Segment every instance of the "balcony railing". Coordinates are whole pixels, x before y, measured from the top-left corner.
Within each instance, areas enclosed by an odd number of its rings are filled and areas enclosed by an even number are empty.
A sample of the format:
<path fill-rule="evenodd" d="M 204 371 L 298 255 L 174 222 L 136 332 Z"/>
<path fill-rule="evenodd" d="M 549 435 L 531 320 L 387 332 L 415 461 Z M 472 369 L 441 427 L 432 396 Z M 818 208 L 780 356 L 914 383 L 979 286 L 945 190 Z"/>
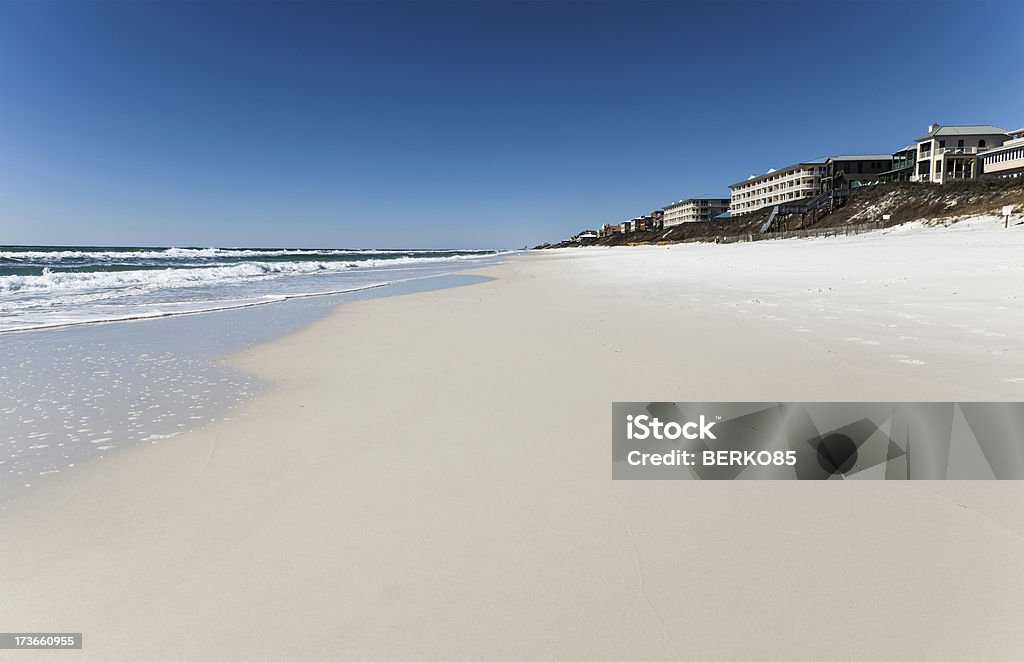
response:
<path fill-rule="evenodd" d="M 937 155 L 944 154 L 977 154 L 979 150 L 984 151 L 989 148 L 982 147 L 966 146 L 964 147 L 949 147 L 939 148 L 935 151 Z"/>
<path fill-rule="evenodd" d="M 911 175 L 910 182 L 926 182 L 930 181 L 930 173 L 922 173 L 916 174 Z"/>

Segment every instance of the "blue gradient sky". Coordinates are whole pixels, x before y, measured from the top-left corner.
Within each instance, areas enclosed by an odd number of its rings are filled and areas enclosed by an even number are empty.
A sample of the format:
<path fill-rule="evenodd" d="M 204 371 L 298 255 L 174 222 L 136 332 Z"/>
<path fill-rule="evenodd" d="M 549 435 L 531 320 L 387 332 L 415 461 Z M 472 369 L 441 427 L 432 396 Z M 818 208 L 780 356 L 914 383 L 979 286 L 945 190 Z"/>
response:
<path fill-rule="evenodd" d="M 514 247 L 546 241 L 651 210 L 685 196 L 722 191 L 752 173 L 829 153 L 892 152 L 924 132 L 928 124 L 994 123 L 1010 130 L 1024 124 L 1022 3 L 861 2 L 661 3 L 12 2 L 0 0 L 0 242 L 41 244 Z"/>

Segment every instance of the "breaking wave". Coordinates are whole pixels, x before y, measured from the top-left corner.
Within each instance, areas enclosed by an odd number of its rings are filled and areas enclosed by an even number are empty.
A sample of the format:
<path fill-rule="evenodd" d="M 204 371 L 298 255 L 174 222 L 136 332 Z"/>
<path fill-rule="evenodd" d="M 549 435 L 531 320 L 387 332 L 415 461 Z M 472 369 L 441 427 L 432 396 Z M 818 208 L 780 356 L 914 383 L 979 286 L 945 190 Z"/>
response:
<path fill-rule="evenodd" d="M 497 251 L 463 251 L 455 249 L 270 249 L 248 248 L 181 248 L 141 249 L 93 249 L 83 248 L 35 250 L 31 247 L 0 248 L 0 263 L 10 263 L 44 261 L 58 263 L 66 261 L 122 262 L 158 260 L 169 261 L 211 260 L 227 258 L 257 259 L 264 258 L 314 259 L 318 257 L 333 259 L 346 256 L 353 257 L 365 255 L 392 255 L 396 257 L 416 257 L 429 259 L 451 254 L 470 255 L 492 254 Z"/>
<path fill-rule="evenodd" d="M 143 289 L 192 287 L 219 284 L 227 284 L 292 275 L 304 275 L 322 273 L 335 273 L 355 268 L 367 268 L 385 265 L 404 265 L 429 262 L 442 262 L 468 259 L 467 255 L 451 255 L 443 257 L 402 257 L 387 259 L 367 259 L 355 261 L 243 262 L 232 265 L 113 271 L 56 271 L 47 266 L 40 275 L 14 275 L 0 276 L 0 293 L 27 292 L 39 293 L 46 292 L 62 293 L 86 290 L 136 288 Z"/>
<path fill-rule="evenodd" d="M 97 322 L 147 318 L 253 306 L 294 298 L 356 291 L 391 283 L 451 273 L 474 261 L 480 265 L 503 255 L 502 251 L 416 250 L 375 249 L 347 250 L 196 248 L 139 249 L 58 247 L 0 247 L 0 332 Z"/>

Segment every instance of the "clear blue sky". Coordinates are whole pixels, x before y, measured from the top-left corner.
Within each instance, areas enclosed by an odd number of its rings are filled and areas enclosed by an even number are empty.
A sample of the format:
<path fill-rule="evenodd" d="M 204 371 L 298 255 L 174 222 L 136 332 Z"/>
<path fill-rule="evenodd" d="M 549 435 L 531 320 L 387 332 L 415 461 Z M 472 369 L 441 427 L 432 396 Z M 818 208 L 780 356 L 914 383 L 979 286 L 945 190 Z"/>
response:
<path fill-rule="evenodd" d="M 925 132 L 927 124 L 994 123 L 1010 130 L 1024 124 L 1024 3 L 862 2 L 769 3 L 229 2 L 0 2 L 0 244 L 519 247 L 636 215 L 688 196 L 721 191 L 754 172 L 832 153 L 891 152 Z"/>

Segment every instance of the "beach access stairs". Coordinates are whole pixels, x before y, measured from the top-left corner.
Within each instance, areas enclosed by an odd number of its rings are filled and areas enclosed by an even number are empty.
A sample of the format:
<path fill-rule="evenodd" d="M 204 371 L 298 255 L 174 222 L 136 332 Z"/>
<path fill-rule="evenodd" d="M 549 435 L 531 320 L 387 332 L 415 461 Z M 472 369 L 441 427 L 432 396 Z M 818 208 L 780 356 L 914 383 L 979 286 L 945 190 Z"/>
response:
<path fill-rule="evenodd" d="M 807 214 L 812 214 L 812 220 L 816 220 L 819 216 L 829 213 L 845 203 L 850 194 L 850 188 L 841 188 L 823 192 L 813 197 L 797 201 L 775 205 L 768 217 L 758 230 L 762 234 L 778 231 L 782 217 L 797 214 L 801 215 L 800 227 L 804 227 Z"/>

